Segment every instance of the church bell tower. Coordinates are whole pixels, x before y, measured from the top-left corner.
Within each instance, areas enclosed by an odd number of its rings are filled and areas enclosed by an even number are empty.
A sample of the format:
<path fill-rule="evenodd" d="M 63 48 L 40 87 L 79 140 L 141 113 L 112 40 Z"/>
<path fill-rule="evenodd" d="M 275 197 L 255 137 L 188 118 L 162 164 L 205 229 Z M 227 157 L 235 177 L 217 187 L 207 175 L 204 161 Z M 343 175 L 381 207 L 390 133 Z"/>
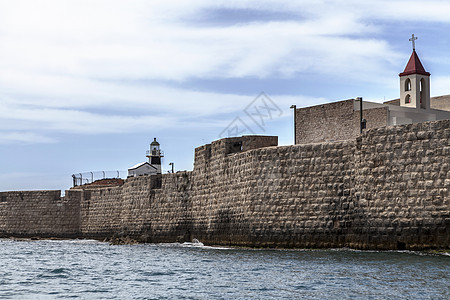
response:
<path fill-rule="evenodd" d="M 410 40 L 412 43 L 413 51 L 405 69 L 402 73 L 399 74 L 400 78 L 400 106 L 421 109 L 430 109 L 430 73 L 425 70 L 415 50 L 415 41 L 418 38 L 413 35 Z"/>

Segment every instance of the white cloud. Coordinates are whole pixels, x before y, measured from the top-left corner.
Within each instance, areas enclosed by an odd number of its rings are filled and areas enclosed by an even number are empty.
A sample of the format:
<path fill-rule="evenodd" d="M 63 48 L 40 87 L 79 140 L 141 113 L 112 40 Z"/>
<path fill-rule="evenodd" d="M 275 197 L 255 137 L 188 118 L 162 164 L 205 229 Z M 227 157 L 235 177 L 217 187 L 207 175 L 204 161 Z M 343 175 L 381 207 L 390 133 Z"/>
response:
<path fill-rule="evenodd" d="M 46 136 L 38 134 L 34 132 L 29 132 L 13 131 L 9 132 L 1 130 L 0 131 L 0 144 L 24 143 L 29 143 L 33 144 L 40 143 L 55 143 L 57 140 L 51 137 Z"/>
<path fill-rule="evenodd" d="M 205 128 L 210 127 L 222 128 L 230 121 L 228 117 L 217 119 L 218 116 L 233 113 L 237 115 L 242 114 L 245 107 L 254 100 L 254 96 L 200 92 L 155 86 L 138 88 L 127 86 L 116 85 L 110 92 L 109 96 L 103 95 L 101 106 L 108 109 L 118 111 L 127 107 L 133 107 L 132 115 L 111 114 L 90 112 L 83 109 L 95 107 L 88 104 L 98 102 L 95 95 L 82 100 L 82 105 L 70 97 L 70 93 L 66 95 L 62 94 L 61 98 L 50 101 L 46 98 L 38 99 L 31 98 L 15 99 L 4 98 L 0 103 L 0 127 L 4 130 L 14 131 L 11 135 L 4 135 L 4 139 L 10 141 L 19 141 L 54 142 L 54 140 L 44 138 L 40 135 L 31 135 L 29 131 L 36 131 L 44 134 L 48 134 L 61 132 L 91 134 L 134 132 L 145 130 L 157 124 L 160 129 L 183 127 L 196 128 L 201 127 Z M 321 98 L 281 95 L 270 95 L 273 100 L 281 109 L 288 111 L 289 106 L 294 103 L 304 106 L 326 101 Z M 152 111 L 153 106 L 158 107 L 158 112 Z M 23 131 L 21 136 L 17 130 Z M 203 122 L 198 122 L 201 117 Z"/>
<path fill-rule="evenodd" d="M 243 23 L 232 26 L 197 26 L 193 23 L 182 23 L 182 16 L 197 13 L 203 9 L 213 7 L 219 8 L 231 6 L 224 3 L 212 5 L 204 1 L 199 1 L 178 7 L 173 4 L 149 4 L 139 1 L 130 6 L 111 1 L 105 10 L 103 1 L 98 2 L 44 1 L 48 5 L 41 7 L 32 1 L 27 9 L 19 8 L 13 4 L 7 5 L 0 22 L 4 47 L 0 48 L 0 66 L 4 69 L 12 66 L 16 69 L 57 75 L 68 74 L 75 76 L 102 78 L 136 78 L 182 80 L 192 77 L 207 78 L 286 75 L 307 70 L 328 73 L 334 70 L 327 67 L 328 61 L 332 61 L 343 71 L 353 72 L 346 60 L 342 60 L 338 51 L 345 48 L 348 57 L 364 58 L 368 54 L 375 60 L 381 60 L 381 54 L 391 60 L 394 55 L 382 41 L 359 39 L 349 39 L 348 35 L 358 35 L 372 33 L 378 30 L 375 26 L 362 22 L 360 18 L 348 13 L 309 17 L 305 19 L 271 22 L 259 22 Z M 295 62 L 305 60 L 311 62 L 295 67 L 287 57 Z M 302 3 L 293 8 L 298 10 L 306 7 Z M 279 8 L 272 4 L 271 10 Z M 272 2 L 267 1 L 265 9 Z M 321 57 L 329 59 L 322 62 Z M 250 2 L 245 7 L 252 7 Z"/>
<path fill-rule="evenodd" d="M 176 121 L 166 116 L 148 116 L 150 115 L 136 116 L 110 115 L 98 114 L 82 111 L 63 109 L 41 108 L 26 108 L 22 106 L 16 107 L 4 105 L 0 105 L 0 112 L 1 126 L 3 130 L 32 130 L 58 132 L 93 134 L 125 132 L 147 128 L 153 124 L 159 124 L 163 129 Z M 10 139 L 13 139 L 17 135 L 12 135 Z M 21 138 L 17 136 L 18 141 Z"/>
<path fill-rule="evenodd" d="M 392 83 L 384 75 L 401 58 L 385 40 L 370 38 L 384 30 L 378 20 L 406 20 L 450 22 L 447 14 L 450 4 L 442 1 L 429 1 L 424 5 L 418 1 L 291 1 L 282 3 L 268 0 L 254 1 L 140 1 L 0 1 L 0 122 L 3 132 L 2 142 L 55 142 L 50 133 L 61 132 L 90 134 L 137 131 L 156 123 L 165 128 L 180 126 L 199 127 L 195 120 L 201 117 L 204 126 L 224 126 L 217 116 L 229 113 L 238 113 L 253 97 L 228 93 L 195 91 L 195 89 L 168 87 L 157 82 L 164 80 L 172 82 L 196 79 L 239 78 L 267 78 L 294 77 L 298 74 L 317 74 L 337 78 L 345 74 L 349 80 L 369 84 L 375 76 L 380 82 Z M 223 11 L 229 9 L 257 10 L 291 14 L 286 20 L 245 20 L 225 25 L 202 23 L 200 19 L 207 10 Z M 316 104 L 324 99 L 284 95 L 272 95 L 284 108 L 294 103 Z M 445 80 L 433 82 L 433 91 L 444 90 Z M 139 80 L 147 83 L 136 84 Z"/>
<path fill-rule="evenodd" d="M 222 2 L 223 6 L 230 8 L 252 9 L 256 7 L 262 9 L 276 11 L 294 12 L 305 17 L 317 17 L 350 16 L 369 22 L 373 20 L 384 20 L 395 21 L 402 20 L 424 22 L 438 22 L 449 23 L 448 12 L 450 9 L 450 3 L 446 0 L 431 0 L 425 2 L 421 0 L 334 0 L 298 1 L 290 1 L 282 2 L 275 0 L 263 0 L 259 1 L 254 0 L 250 1 L 229 1 L 229 5 Z"/>

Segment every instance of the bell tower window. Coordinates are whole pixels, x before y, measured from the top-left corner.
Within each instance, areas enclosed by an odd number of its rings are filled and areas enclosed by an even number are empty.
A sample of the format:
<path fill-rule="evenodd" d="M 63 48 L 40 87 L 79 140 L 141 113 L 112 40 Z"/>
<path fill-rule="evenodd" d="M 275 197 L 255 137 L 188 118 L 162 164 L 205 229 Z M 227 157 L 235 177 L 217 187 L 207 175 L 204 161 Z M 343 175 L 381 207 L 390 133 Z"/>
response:
<path fill-rule="evenodd" d="M 426 109 L 426 104 L 424 98 L 425 100 L 424 96 L 425 84 L 425 80 L 422 78 L 420 81 L 420 107 L 424 109 Z"/>
<path fill-rule="evenodd" d="M 405 98 L 405 103 L 407 104 L 411 103 L 411 98 L 409 94 L 407 94 Z"/>
<path fill-rule="evenodd" d="M 405 91 L 411 91 L 411 81 L 408 77 L 405 82 Z"/>

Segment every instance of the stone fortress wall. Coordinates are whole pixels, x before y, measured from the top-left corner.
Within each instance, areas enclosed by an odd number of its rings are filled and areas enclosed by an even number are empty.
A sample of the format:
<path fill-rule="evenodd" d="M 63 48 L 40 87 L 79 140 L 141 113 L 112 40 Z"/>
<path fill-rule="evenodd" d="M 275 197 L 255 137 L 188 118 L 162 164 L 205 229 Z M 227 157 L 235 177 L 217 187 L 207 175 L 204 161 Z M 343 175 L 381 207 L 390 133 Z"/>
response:
<path fill-rule="evenodd" d="M 0 236 L 51 236 L 92 238 L 123 237 L 127 236 L 145 242 L 162 242 L 189 241 L 195 238 L 207 244 L 261 247 L 348 247 L 362 249 L 418 249 L 450 247 L 450 202 L 449 198 L 450 178 L 450 120 L 370 129 L 357 138 L 345 141 L 287 146 L 277 146 L 277 137 L 249 136 L 222 139 L 195 149 L 194 171 L 129 178 L 122 186 L 66 191 L 66 197 L 61 199 L 57 191 L 37 192 L 0 192 Z"/>
<path fill-rule="evenodd" d="M 50 237 L 73 238 L 80 236 L 80 213 L 81 193 L 73 193 L 69 190 L 66 197 L 61 197 L 61 191 L 15 191 L 13 192 L 0 192 L 0 237 L 10 236 L 21 237 Z"/>
<path fill-rule="evenodd" d="M 296 144 L 316 143 L 355 139 L 360 135 L 360 111 L 355 109 L 355 99 L 346 100 L 296 109 L 296 118 L 295 122 L 296 130 Z M 370 105 L 366 102 L 363 116 L 367 121 L 367 129 L 371 129 L 386 126 L 388 121 L 388 107 L 365 108 Z"/>

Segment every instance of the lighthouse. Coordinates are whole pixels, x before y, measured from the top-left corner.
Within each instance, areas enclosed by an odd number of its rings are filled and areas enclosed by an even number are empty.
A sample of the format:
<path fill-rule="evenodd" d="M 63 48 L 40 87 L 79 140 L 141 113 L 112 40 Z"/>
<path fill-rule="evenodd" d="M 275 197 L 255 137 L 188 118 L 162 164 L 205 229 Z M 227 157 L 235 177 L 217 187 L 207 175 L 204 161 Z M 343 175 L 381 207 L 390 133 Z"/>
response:
<path fill-rule="evenodd" d="M 133 166 L 128 169 L 128 177 L 134 177 L 144 175 L 153 175 L 162 173 L 161 164 L 161 158 L 164 157 L 163 151 L 160 148 L 160 146 L 155 137 L 153 141 L 150 145 L 150 149 L 146 151 L 146 157 L 148 158 L 148 162 L 144 162 L 137 164 Z"/>
<path fill-rule="evenodd" d="M 149 160 L 150 165 L 156 168 L 157 172 L 157 174 L 161 174 L 161 158 L 164 157 L 163 151 L 160 150 L 160 145 L 157 141 L 155 137 L 153 141 L 150 145 L 150 150 L 147 151 L 146 156 Z"/>

